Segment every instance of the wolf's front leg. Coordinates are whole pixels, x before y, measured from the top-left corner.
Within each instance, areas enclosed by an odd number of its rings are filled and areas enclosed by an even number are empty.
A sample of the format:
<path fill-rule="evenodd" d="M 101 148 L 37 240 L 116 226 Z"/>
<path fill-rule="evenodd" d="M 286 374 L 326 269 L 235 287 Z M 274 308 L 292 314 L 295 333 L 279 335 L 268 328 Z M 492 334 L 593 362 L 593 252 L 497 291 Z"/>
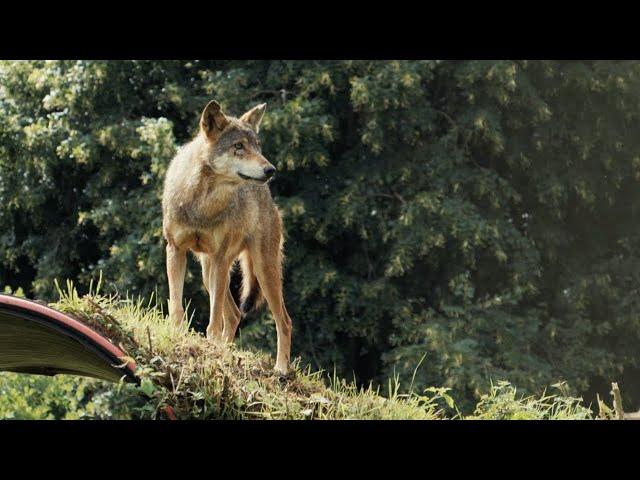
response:
<path fill-rule="evenodd" d="M 168 243 L 166 247 L 166 261 L 170 295 L 169 302 L 169 319 L 176 325 L 180 324 L 184 317 L 184 310 L 182 304 L 183 289 L 187 260 L 186 255 L 186 251 L 180 251 L 173 243 Z"/>
<path fill-rule="evenodd" d="M 206 331 L 208 338 L 221 339 L 223 330 L 223 317 L 226 293 L 228 286 L 228 273 L 229 267 L 228 263 L 218 259 L 211 261 L 209 272 L 209 279 L 208 283 L 209 287 L 210 305 L 210 317 L 209 324 Z"/>

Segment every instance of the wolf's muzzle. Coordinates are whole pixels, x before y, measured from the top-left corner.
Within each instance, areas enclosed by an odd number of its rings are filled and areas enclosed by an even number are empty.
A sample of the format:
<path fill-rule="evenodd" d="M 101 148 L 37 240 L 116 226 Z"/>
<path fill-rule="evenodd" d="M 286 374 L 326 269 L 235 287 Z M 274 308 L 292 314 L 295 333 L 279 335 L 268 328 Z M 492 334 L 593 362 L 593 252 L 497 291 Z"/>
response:
<path fill-rule="evenodd" d="M 266 178 L 270 179 L 275 176 L 276 171 L 275 167 L 271 166 L 269 166 L 264 168 L 264 173 L 266 177 Z"/>

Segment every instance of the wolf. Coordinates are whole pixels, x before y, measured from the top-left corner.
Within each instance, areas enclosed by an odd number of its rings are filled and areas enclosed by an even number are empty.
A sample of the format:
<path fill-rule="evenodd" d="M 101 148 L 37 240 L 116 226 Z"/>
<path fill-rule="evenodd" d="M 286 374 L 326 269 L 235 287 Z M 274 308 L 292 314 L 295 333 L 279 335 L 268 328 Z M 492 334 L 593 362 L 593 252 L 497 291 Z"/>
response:
<path fill-rule="evenodd" d="M 205 107 L 200 118 L 199 131 L 193 140 L 180 148 L 170 164 L 166 174 L 162 201 L 163 233 L 166 243 L 166 263 L 169 288 L 169 320 L 179 325 L 185 319 L 182 298 L 188 251 L 193 252 L 201 264 L 203 282 L 210 298 L 209 322 L 206 331 L 206 337 L 233 343 L 241 317 L 266 301 L 275 320 L 277 335 L 277 353 L 275 370 L 282 375 L 288 374 L 291 344 L 292 323 L 284 303 L 282 283 L 283 231 L 281 215 L 271 196 L 268 184 L 274 177 L 276 169 L 262 154 L 259 130 L 266 107 L 264 103 L 256 106 L 237 118 L 224 114 L 218 101 L 212 100 Z M 230 292 L 230 271 L 238 259 L 242 274 L 240 310 Z"/>

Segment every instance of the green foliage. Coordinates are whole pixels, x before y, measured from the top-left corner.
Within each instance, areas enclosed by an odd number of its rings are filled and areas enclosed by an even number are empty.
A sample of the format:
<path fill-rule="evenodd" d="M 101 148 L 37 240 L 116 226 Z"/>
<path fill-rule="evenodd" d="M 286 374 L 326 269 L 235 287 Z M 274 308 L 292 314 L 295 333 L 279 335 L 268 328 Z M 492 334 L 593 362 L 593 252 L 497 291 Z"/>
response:
<path fill-rule="evenodd" d="M 83 388 L 79 388 L 78 383 L 85 383 L 81 381 L 68 380 L 60 377 L 52 379 L 46 377 L 21 375 L 17 374 L 4 373 L 0 375 L 0 419 L 38 419 L 77 418 L 82 417 L 76 413 L 84 393 Z"/>
<path fill-rule="evenodd" d="M 509 382 L 501 381 L 496 385 L 492 385 L 489 394 L 483 394 L 472 415 L 465 418 L 472 420 L 580 420 L 593 419 L 593 412 L 582 404 L 582 399 L 569 396 L 542 394 L 541 398 L 518 396 L 516 390 Z M 556 385 L 555 387 L 563 391 L 563 385 Z"/>
<path fill-rule="evenodd" d="M 58 419 L 132 419 L 133 402 L 108 382 L 102 382 L 92 379 L 62 375 L 53 377 L 8 373 L 0 373 L 0 419 L 29 420 Z"/>
<path fill-rule="evenodd" d="M 54 299 L 53 278 L 72 278 L 84 285 L 102 268 L 112 280 L 108 290 L 167 297 L 159 200 L 164 172 L 176 148 L 195 133 L 201 108 L 215 96 L 226 110 L 237 115 L 261 101 L 269 103 L 262 129 L 264 153 L 281 170 L 271 189 L 283 213 L 286 230 L 285 296 L 294 324 L 294 352 L 317 369 L 337 367 L 338 374 L 383 383 L 395 371 L 407 386 L 421 357 L 426 356 L 413 381 L 417 389 L 436 384 L 450 389 L 463 411 L 471 411 L 490 379 L 509 379 L 527 394 L 539 393 L 543 387 L 567 379 L 571 394 L 594 394 L 604 378 L 624 380 L 630 405 L 640 401 L 639 306 L 640 137 L 635 133 L 640 111 L 640 63 L 635 61 L 498 61 L 42 61 L 0 62 L 0 285 L 23 288 L 28 295 Z M 274 350 L 274 327 L 266 312 L 243 323 L 240 340 L 243 348 Z M 196 265 L 191 262 L 185 290 L 194 310 L 194 328 L 202 330 L 208 309 Z"/>

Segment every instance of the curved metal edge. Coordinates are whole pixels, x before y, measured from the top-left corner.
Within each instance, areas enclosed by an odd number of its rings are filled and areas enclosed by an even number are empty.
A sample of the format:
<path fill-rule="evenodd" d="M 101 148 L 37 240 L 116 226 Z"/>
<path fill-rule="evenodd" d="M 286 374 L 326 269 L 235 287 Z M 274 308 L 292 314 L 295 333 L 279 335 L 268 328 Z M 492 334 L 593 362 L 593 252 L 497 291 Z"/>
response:
<path fill-rule="evenodd" d="M 0 294 L 0 305 L 4 305 L 44 317 L 48 320 L 67 328 L 85 337 L 88 341 L 97 346 L 115 359 L 122 360 L 126 355 L 123 351 L 88 326 L 59 311 L 32 301 L 8 295 Z M 129 359 L 123 369 L 125 374 L 132 379 L 138 381 L 135 372 L 137 366 L 135 360 Z"/>

